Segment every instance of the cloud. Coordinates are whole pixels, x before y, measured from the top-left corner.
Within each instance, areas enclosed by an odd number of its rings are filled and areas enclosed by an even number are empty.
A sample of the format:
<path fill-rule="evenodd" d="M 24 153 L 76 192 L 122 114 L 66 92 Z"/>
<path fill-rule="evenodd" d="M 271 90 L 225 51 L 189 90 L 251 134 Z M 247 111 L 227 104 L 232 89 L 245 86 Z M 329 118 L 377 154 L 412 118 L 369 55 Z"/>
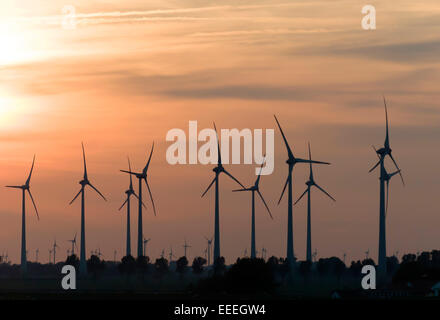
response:
<path fill-rule="evenodd" d="M 303 53 L 313 53 L 319 55 L 325 55 L 327 54 L 341 56 L 355 56 L 367 59 L 372 59 L 404 63 L 429 63 L 438 62 L 438 58 L 440 55 L 440 40 L 431 40 L 432 41 L 398 43 L 390 44 L 373 45 L 360 47 L 344 48 L 339 48 L 331 47 L 321 48 L 317 47 L 312 49 L 305 49 Z"/>

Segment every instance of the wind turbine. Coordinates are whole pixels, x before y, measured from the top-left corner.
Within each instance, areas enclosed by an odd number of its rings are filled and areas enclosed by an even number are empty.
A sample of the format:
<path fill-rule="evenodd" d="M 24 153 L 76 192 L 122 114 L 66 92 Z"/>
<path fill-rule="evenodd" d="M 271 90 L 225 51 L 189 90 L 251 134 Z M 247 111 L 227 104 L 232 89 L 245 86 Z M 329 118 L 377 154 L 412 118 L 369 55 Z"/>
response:
<path fill-rule="evenodd" d="M 146 239 L 144 237 L 143 244 L 143 255 L 146 256 L 146 248 L 147 244 L 151 239 L 152 238 Z"/>
<path fill-rule="evenodd" d="M 39 250 L 37 247 L 36 252 L 36 262 L 38 262 Z"/>
<path fill-rule="evenodd" d="M 313 257 L 313 261 L 316 262 L 317 252 L 318 254 L 317 249 L 315 249 L 312 256 Z M 310 261 L 312 261 L 311 259 Z"/>
<path fill-rule="evenodd" d="M 369 258 L 369 249 L 365 252 L 366 258 L 367 261 Z"/>
<path fill-rule="evenodd" d="M 379 158 L 379 161 L 368 171 L 371 172 L 379 166 L 380 168 L 380 193 L 379 228 L 379 239 L 378 262 L 378 276 L 383 279 L 386 274 L 387 269 L 386 262 L 386 216 L 385 183 L 386 181 L 388 190 L 389 179 L 398 172 L 404 185 L 403 175 L 402 177 L 401 171 L 392 155 L 392 150 L 390 146 L 388 117 L 386 101 L 384 96 L 384 103 L 386 122 L 386 133 L 384 145 L 383 147 L 376 151 Z M 386 172 L 385 165 L 385 160 L 386 156 L 389 156 L 396 167 L 397 171 L 391 175 Z"/>
<path fill-rule="evenodd" d="M 288 186 L 288 207 L 287 246 L 287 260 L 291 267 L 293 267 L 294 257 L 293 230 L 293 201 L 292 196 L 293 183 L 292 174 L 294 167 L 297 163 L 309 163 L 324 164 L 328 165 L 331 163 L 311 160 L 306 160 L 295 157 L 289 145 L 282 129 L 276 116 L 274 115 L 276 121 L 283 138 L 285 146 L 287 150 L 288 155 L 288 159 L 285 161 L 288 165 L 288 175 L 281 194 L 278 204 L 281 202 L 283 196 L 287 186 Z"/>
<path fill-rule="evenodd" d="M 142 200 L 142 181 L 145 181 L 149 194 L 152 204 L 154 213 L 156 216 L 156 211 L 154 202 L 150 187 L 147 178 L 148 169 L 150 164 L 151 159 L 154 148 L 154 142 L 153 142 L 149 158 L 145 167 L 142 172 L 138 173 L 134 172 L 125 170 L 119 170 L 122 172 L 127 173 L 131 175 L 135 175 L 138 179 L 139 190 L 138 191 L 138 201 L 139 199 L 138 208 L 138 242 L 137 253 L 138 257 L 142 256 L 143 252 L 143 239 L 142 208 L 143 204 Z"/>
<path fill-rule="evenodd" d="M 56 240 L 54 240 L 53 249 L 53 262 L 55 266 L 56 262 L 56 248 L 60 247 L 56 244 Z"/>
<path fill-rule="evenodd" d="M 191 248 L 191 246 L 187 244 L 186 240 L 185 238 L 183 247 L 184 249 L 184 256 L 187 257 L 187 248 Z"/>
<path fill-rule="evenodd" d="M 207 264 L 209 267 L 211 260 L 210 262 L 211 254 L 211 247 L 213 239 L 214 238 L 208 239 L 205 235 L 205 239 L 207 240 L 207 263 L 209 264 Z"/>
<path fill-rule="evenodd" d="M 74 239 L 70 240 L 67 241 L 72 243 L 71 255 L 75 254 L 74 253 L 74 250 L 76 246 L 76 241 L 77 233 L 75 233 Z"/>
<path fill-rule="evenodd" d="M 124 202 L 119 209 L 120 210 L 125 206 L 123 205 L 127 205 L 127 225 L 126 246 L 126 256 L 130 256 L 131 254 L 131 237 L 130 224 L 131 226 L 130 217 L 130 199 L 133 194 L 140 202 L 142 202 L 142 205 L 146 208 L 141 199 L 137 196 L 133 188 L 132 177 L 131 173 L 129 176 L 130 180 L 129 187 L 125 192 L 127 196 L 127 198 Z M 131 165 L 130 160 L 128 157 L 129 172 L 131 172 Z"/>
<path fill-rule="evenodd" d="M 243 188 L 246 188 L 242 184 L 225 169 L 224 169 L 221 158 L 221 154 L 220 149 L 219 140 L 216 127 L 214 122 L 214 129 L 216 133 L 217 143 L 217 149 L 218 155 L 217 166 L 213 168 L 215 175 L 214 179 L 211 182 L 207 188 L 204 192 L 201 197 L 203 197 L 215 182 L 215 219 L 214 254 L 214 264 L 216 259 L 220 257 L 220 236 L 219 213 L 219 177 L 221 173 L 224 173 L 237 183 Z"/>
<path fill-rule="evenodd" d="M 173 253 L 172 247 L 170 247 L 169 258 L 169 262 L 171 263 L 173 257 L 175 257 L 175 255 Z"/>
<path fill-rule="evenodd" d="M 49 265 L 51 262 L 52 257 L 51 259 L 52 250 L 50 249 L 49 249 Z"/>
<path fill-rule="evenodd" d="M 322 192 L 327 196 L 334 201 L 336 201 L 334 198 L 315 182 L 313 174 L 312 164 L 310 161 L 309 166 L 310 173 L 309 174 L 309 179 L 306 183 L 307 187 L 303 194 L 298 198 L 294 204 L 295 206 L 299 202 L 304 195 L 307 194 L 307 201 L 308 199 L 307 206 L 307 243 L 306 260 L 312 262 L 312 254 L 311 231 L 311 187 L 315 187 Z M 308 144 L 309 154 L 309 160 L 311 160 L 311 156 L 310 143 Z"/>
<path fill-rule="evenodd" d="M 78 183 L 82 186 L 80 190 L 69 204 L 70 205 L 75 201 L 81 193 L 81 232 L 80 263 L 79 270 L 81 275 L 85 275 L 87 271 L 86 258 L 85 232 L 85 187 L 88 185 L 95 191 L 106 201 L 107 201 L 103 195 L 96 187 L 92 185 L 88 179 L 86 163 L 86 159 L 85 155 L 84 144 L 82 143 L 83 160 L 84 172 L 83 179 Z"/>
<path fill-rule="evenodd" d="M 250 191 L 252 195 L 252 200 L 251 223 L 251 259 L 255 259 L 257 256 L 256 247 L 255 220 L 255 193 L 257 193 L 259 197 L 260 197 L 268 212 L 272 220 L 273 218 L 269 208 L 266 203 L 259 189 L 259 185 L 261 176 L 261 172 L 265 161 L 263 159 L 263 161 L 260 168 L 260 172 L 253 186 L 252 187 L 235 190 L 232 191 L 234 192 L 245 191 Z"/>
<path fill-rule="evenodd" d="M 39 216 L 37 208 L 30 189 L 30 182 L 34 166 L 35 160 L 35 155 L 34 155 L 32 164 L 30 172 L 28 177 L 24 185 L 18 186 L 9 185 L 5 187 L 11 188 L 22 189 L 22 228 L 21 251 L 21 271 L 24 276 L 27 272 L 27 268 L 26 247 L 26 229 L 25 219 L 26 213 L 25 214 L 26 192 L 27 191 L 30 197 L 34 207 L 38 219 L 39 221 Z"/>

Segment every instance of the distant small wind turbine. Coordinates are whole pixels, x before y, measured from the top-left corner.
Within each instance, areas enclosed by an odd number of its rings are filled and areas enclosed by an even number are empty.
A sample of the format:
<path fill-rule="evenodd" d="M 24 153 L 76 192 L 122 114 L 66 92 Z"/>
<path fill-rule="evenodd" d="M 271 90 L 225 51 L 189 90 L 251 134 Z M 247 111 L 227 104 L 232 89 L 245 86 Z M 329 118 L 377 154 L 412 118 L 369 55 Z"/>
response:
<path fill-rule="evenodd" d="M 151 239 L 152 238 L 146 239 L 144 237 L 143 244 L 143 254 L 145 258 L 146 254 L 146 248 L 148 243 Z"/>
<path fill-rule="evenodd" d="M 37 247 L 36 252 L 36 262 L 38 262 L 39 254 L 39 250 Z"/>
<path fill-rule="evenodd" d="M 184 249 L 184 257 L 187 257 L 187 248 L 191 248 L 191 246 L 187 244 L 186 240 L 185 238 L 183 247 Z"/>
<path fill-rule="evenodd" d="M 49 249 L 49 265 L 52 261 L 52 257 L 51 259 L 52 255 L 52 251 L 53 250 Z"/>
<path fill-rule="evenodd" d="M 76 241 L 77 233 L 75 233 L 75 235 L 73 239 L 72 240 L 68 240 L 66 241 L 71 242 L 72 246 L 71 253 L 72 256 L 74 254 L 74 250 L 76 246 Z"/>
<path fill-rule="evenodd" d="M 243 188 L 246 188 L 223 167 L 219 142 L 219 140 L 216 127 L 214 122 L 214 128 L 216 133 L 217 143 L 217 149 L 218 155 L 217 166 L 213 168 L 213 172 L 215 173 L 215 177 L 204 192 L 201 197 L 205 195 L 215 182 L 215 218 L 214 253 L 214 262 L 221 256 L 220 251 L 220 233 L 219 210 L 219 177 L 221 173 L 224 173 L 237 183 Z"/>
<path fill-rule="evenodd" d="M 305 190 L 294 204 L 295 205 L 302 199 L 305 194 L 307 194 L 307 201 L 308 199 L 307 206 L 307 246 L 306 257 L 307 261 L 312 261 L 312 256 L 311 225 L 311 187 L 315 187 L 322 192 L 327 196 L 334 201 L 336 201 L 332 196 L 315 182 L 313 174 L 312 164 L 310 161 L 309 166 L 309 179 L 306 183 L 307 187 Z M 309 155 L 309 159 L 311 162 L 311 156 L 310 143 L 308 145 Z"/>
<path fill-rule="evenodd" d="M 172 258 L 176 257 L 175 256 L 173 253 L 172 247 L 170 247 L 169 258 L 169 262 L 173 261 L 172 260 Z"/>
<path fill-rule="evenodd" d="M 56 244 L 56 240 L 54 240 L 53 249 L 53 263 L 56 264 L 56 248 L 60 247 Z"/>
<path fill-rule="evenodd" d="M 211 265 L 211 259 L 210 261 L 211 255 L 211 251 L 212 251 L 211 249 L 213 238 L 209 239 L 205 236 L 205 238 L 207 242 L 207 264 L 208 266 Z"/>
<path fill-rule="evenodd" d="M 284 185 L 278 204 L 281 202 L 281 201 L 287 186 L 288 188 L 288 204 L 287 241 L 287 260 L 292 268 L 295 257 L 294 255 L 293 232 L 293 193 L 292 195 L 293 183 L 292 174 L 294 167 L 297 163 L 307 163 L 324 164 L 328 165 L 331 163 L 318 161 L 301 159 L 294 156 L 276 116 L 274 115 L 276 121 L 279 129 L 282 135 L 285 146 L 287 150 L 288 155 L 288 159 L 285 161 L 288 165 L 288 176 Z"/>
<path fill-rule="evenodd" d="M 94 190 L 106 201 L 107 201 L 103 195 L 97 188 L 92 185 L 88 179 L 86 163 L 86 159 L 85 154 L 84 145 L 82 142 L 83 160 L 84 172 L 83 179 L 78 183 L 82 186 L 80 190 L 69 204 L 71 205 L 77 198 L 81 193 L 81 232 L 80 263 L 79 270 L 81 275 L 85 275 L 87 271 L 86 258 L 85 230 L 85 187 L 88 185 Z"/>
<path fill-rule="evenodd" d="M 22 189 L 22 228 L 21 251 L 21 272 L 24 276 L 27 272 L 27 268 L 26 247 L 26 229 L 25 218 L 26 214 L 25 206 L 26 190 L 30 197 L 34 207 L 38 219 L 39 221 L 39 216 L 37 208 L 30 189 L 30 182 L 34 166 L 35 160 L 35 155 L 34 155 L 32 164 L 30 172 L 28 177 L 24 185 L 18 186 L 9 185 L 5 187 L 11 188 Z"/>
<path fill-rule="evenodd" d="M 365 252 L 366 258 L 367 261 L 369 258 L 369 249 Z"/>
<path fill-rule="evenodd" d="M 251 258 L 254 259 L 257 257 L 256 246 L 255 222 L 255 193 L 257 193 L 267 210 L 272 220 L 273 218 L 271 212 L 259 189 L 259 185 L 261 177 L 261 172 L 264 165 L 264 158 L 263 161 L 261 165 L 259 174 L 253 186 L 252 187 L 235 190 L 232 191 L 235 192 L 246 191 L 250 191 L 252 195 L 251 225 Z"/>
<path fill-rule="evenodd" d="M 150 154 L 147 163 L 142 172 L 141 173 L 124 170 L 119 170 L 122 172 L 127 173 L 131 175 L 135 175 L 138 179 L 138 187 L 139 185 L 138 196 L 138 242 L 137 253 L 138 257 L 142 256 L 143 252 L 143 233 L 142 212 L 142 208 L 144 205 L 142 201 L 142 181 L 144 181 L 147 187 L 152 204 L 153 208 L 154 215 L 156 215 L 156 210 L 151 190 L 148 181 L 147 177 L 149 167 L 154 148 L 154 142 L 153 142 Z"/>

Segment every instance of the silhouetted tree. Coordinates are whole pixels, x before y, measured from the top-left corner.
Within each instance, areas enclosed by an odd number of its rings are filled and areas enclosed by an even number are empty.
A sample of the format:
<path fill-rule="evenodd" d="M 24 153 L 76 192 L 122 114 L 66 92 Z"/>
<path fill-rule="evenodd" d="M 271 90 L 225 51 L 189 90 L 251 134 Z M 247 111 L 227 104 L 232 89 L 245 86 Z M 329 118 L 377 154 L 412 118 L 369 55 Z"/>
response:
<path fill-rule="evenodd" d="M 272 291 L 274 287 L 274 278 L 270 267 L 263 259 L 259 258 L 252 259 L 248 258 L 237 259 L 239 260 L 225 273 L 226 291 L 233 293 L 244 293 L 267 292 Z"/>
<path fill-rule="evenodd" d="M 164 258 L 158 258 L 160 259 L 156 259 L 156 261 L 154 265 L 155 269 L 157 275 L 161 277 L 168 272 L 168 260 Z"/>
<path fill-rule="evenodd" d="M 69 256 L 68 256 L 65 262 L 65 265 L 70 265 L 74 266 L 77 271 L 79 267 L 79 261 L 78 257 L 74 254 L 73 254 Z"/>
<path fill-rule="evenodd" d="M 176 271 L 181 274 L 183 274 L 185 272 L 188 265 L 188 261 L 186 257 L 184 256 L 183 256 L 179 258 L 176 263 Z"/>
<path fill-rule="evenodd" d="M 92 255 L 88 261 L 87 259 L 87 268 L 88 272 L 92 274 L 94 278 L 96 278 L 104 271 L 105 267 L 105 262 L 100 260 L 98 256 L 94 255 Z"/>
<path fill-rule="evenodd" d="M 136 268 L 140 274 L 144 274 L 148 271 L 149 263 L 149 257 L 143 256 L 139 256 L 136 260 Z"/>
<path fill-rule="evenodd" d="M 214 262 L 214 273 L 220 275 L 218 274 L 223 274 L 226 268 L 225 263 L 225 258 L 223 257 L 218 257 Z"/>
<path fill-rule="evenodd" d="M 131 275 L 135 272 L 136 268 L 136 262 L 134 258 L 130 255 L 123 257 L 120 264 L 118 265 L 118 269 L 121 274 Z"/>
<path fill-rule="evenodd" d="M 205 259 L 201 257 L 198 257 L 194 258 L 192 266 L 193 271 L 195 274 L 199 274 L 203 272 L 203 266 L 207 263 L 206 259 Z"/>

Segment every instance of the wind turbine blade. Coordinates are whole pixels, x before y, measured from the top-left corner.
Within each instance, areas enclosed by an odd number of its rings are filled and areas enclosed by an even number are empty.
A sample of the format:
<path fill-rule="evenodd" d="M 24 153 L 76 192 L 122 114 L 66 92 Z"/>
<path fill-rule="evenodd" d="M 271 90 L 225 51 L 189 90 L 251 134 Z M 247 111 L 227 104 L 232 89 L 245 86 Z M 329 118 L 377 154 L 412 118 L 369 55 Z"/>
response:
<path fill-rule="evenodd" d="M 27 190 L 29 194 L 35 210 L 36 212 L 37 218 L 39 221 L 39 216 L 38 212 L 34 199 L 30 190 L 31 189 L 27 189 Z"/>
<path fill-rule="evenodd" d="M 375 169 L 376 169 L 376 167 L 380 164 L 380 160 L 368 171 L 371 172 Z"/>
<path fill-rule="evenodd" d="M 149 194 L 152 204 L 153 208 L 154 215 L 156 216 L 156 210 L 152 194 L 149 184 L 146 178 L 144 178 L 144 180 L 146 184 Z"/>
<path fill-rule="evenodd" d="M 311 181 L 313 181 L 313 175 L 312 164 L 311 153 L 310 142 L 308 143 L 309 159 L 309 168 L 310 172 L 309 176 Z"/>
<path fill-rule="evenodd" d="M 149 158 L 147 163 L 143 171 L 144 174 L 146 174 L 149 167 L 150 163 L 154 148 L 154 141 L 153 141 L 151 150 Z"/>
<path fill-rule="evenodd" d="M 74 238 L 75 243 L 76 242 L 77 232 L 76 231 Z"/>
<path fill-rule="evenodd" d="M 138 196 L 134 191 L 133 194 L 138 200 L 140 200 Z M 147 209 L 147 208 L 143 201 L 141 199 L 141 202 L 143 206 L 143 207 Z"/>
<path fill-rule="evenodd" d="M 388 150 L 389 146 L 389 133 L 388 120 L 387 107 L 385 97 L 383 96 L 385 110 L 386 120 L 386 136 L 384 145 Z"/>
<path fill-rule="evenodd" d="M 132 178 L 132 174 L 129 175 L 130 180 L 130 184 L 129 187 L 131 191 L 133 189 Z M 128 161 L 129 171 L 129 172 L 133 171 L 131 169 L 131 165 L 129 157 L 127 156 Z"/>
<path fill-rule="evenodd" d="M 137 173 L 131 171 L 123 170 L 119 170 L 122 172 L 127 173 L 131 175 L 136 175 Z"/>
<path fill-rule="evenodd" d="M 386 181 L 387 185 L 386 192 L 387 192 L 386 197 L 386 204 L 385 213 L 385 217 L 387 217 L 388 208 L 389 198 L 389 180 Z"/>
<path fill-rule="evenodd" d="M 26 185 L 29 185 L 30 181 L 34 166 L 35 160 L 35 155 L 34 155 L 32 164 L 30 172 L 28 177 L 26 181 Z"/>
<path fill-rule="evenodd" d="M 301 195 L 295 202 L 294 205 L 296 205 L 307 192 L 308 192 L 309 188 L 306 188 L 306 189 Z"/>
<path fill-rule="evenodd" d="M 261 176 L 262 169 L 264 165 L 265 161 L 265 156 L 264 154 L 263 159 L 260 169 L 257 179 L 255 183 L 255 186 L 258 188 Z"/>
<path fill-rule="evenodd" d="M 394 158 L 390 152 L 389 155 L 393 162 L 399 172 L 398 172 L 401 178 L 401 180 L 403 184 L 404 186 L 405 184 L 403 177 L 401 173 L 401 171 L 396 162 Z"/>
<path fill-rule="evenodd" d="M 218 158 L 218 164 L 222 164 L 221 154 L 220 150 L 219 139 L 217 129 L 214 121 L 213 124 L 215 130 L 217 142 Z"/>
<path fill-rule="evenodd" d="M 90 183 L 88 185 L 93 189 L 106 201 L 107 201 L 107 200 L 99 190 Z"/>
<path fill-rule="evenodd" d="M 286 148 L 287 149 L 289 158 L 294 158 L 292 150 L 291 150 L 286 138 L 282 129 L 276 116 L 274 114 L 274 117 L 276 121 L 283 138 Z"/>
<path fill-rule="evenodd" d="M 18 186 L 17 186 L 8 185 L 4 187 L 13 188 L 21 189 L 22 187 L 23 186 Z"/>
<path fill-rule="evenodd" d="M 211 182 L 207 188 L 203 193 L 201 196 L 202 197 L 203 197 L 214 183 L 216 180 L 216 176 Z"/>
<path fill-rule="evenodd" d="M 258 189 L 257 192 L 265 206 L 271 218 L 272 220 L 273 218 L 273 217 L 269 208 L 260 191 Z"/>
<path fill-rule="evenodd" d="M 84 169 L 84 179 L 87 180 L 87 171 L 86 162 L 85 151 L 83 141 L 82 144 L 83 157 Z"/>
<path fill-rule="evenodd" d="M 70 206 L 72 204 L 81 193 L 83 190 L 83 188 L 80 189 L 80 190 L 69 204 Z"/>
<path fill-rule="evenodd" d="M 225 170 L 223 170 L 223 172 L 236 182 L 243 188 L 245 188 L 243 184 L 242 184 L 234 177 L 227 171 Z"/>
<path fill-rule="evenodd" d="M 251 189 L 249 188 L 245 188 L 243 189 L 238 189 L 232 190 L 232 192 L 236 192 L 247 191 L 251 191 Z"/>
<path fill-rule="evenodd" d="M 316 187 L 325 194 L 331 199 L 334 201 L 336 201 L 332 196 L 321 187 L 317 184 L 315 184 Z"/>
<path fill-rule="evenodd" d="M 288 177 L 286 180 L 286 182 L 283 188 L 281 195 L 279 199 L 278 204 L 279 205 L 282 199 L 288 183 L 289 181 Z"/>
<path fill-rule="evenodd" d="M 128 197 L 123 203 L 118 210 L 121 210 L 125 205 L 128 201 Z"/>
<path fill-rule="evenodd" d="M 331 165 L 329 164 L 331 163 L 327 162 L 312 160 L 308 160 L 304 159 L 296 158 L 296 162 L 301 163 L 309 163 L 320 164 Z"/>

